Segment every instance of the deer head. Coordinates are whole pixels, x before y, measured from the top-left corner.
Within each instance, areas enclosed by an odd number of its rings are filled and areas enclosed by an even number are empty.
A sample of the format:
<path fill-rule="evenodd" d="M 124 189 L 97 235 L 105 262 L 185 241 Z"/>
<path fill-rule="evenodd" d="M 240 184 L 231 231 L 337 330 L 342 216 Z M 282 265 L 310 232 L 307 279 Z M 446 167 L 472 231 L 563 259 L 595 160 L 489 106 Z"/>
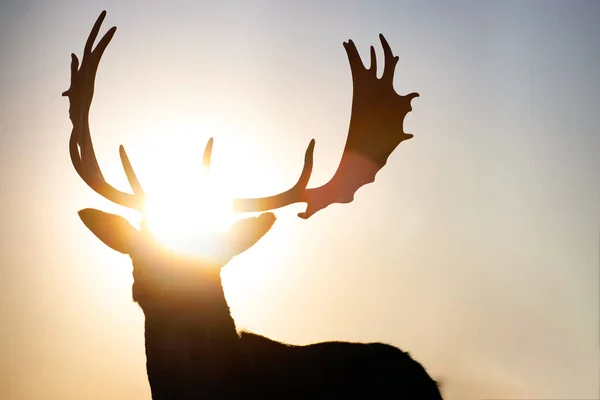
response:
<path fill-rule="evenodd" d="M 288 190 L 268 197 L 233 200 L 234 212 L 262 212 L 301 202 L 307 203 L 307 210 L 299 216 L 307 218 L 332 203 L 346 203 L 352 201 L 354 194 L 361 186 L 374 181 L 376 173 L 385 165 L 389 156 L 399 143 L 413 136 L 402 131 L 404 118 L 411 109 L 410 102 L 418 93 L 400 96 L 393 89 L 393 76 L 398 57 L 394 56 L 385 38 L 380 35 L 384 53 L 384 68 L 382 77 L 378 79 L 375 50 L 371 46 L 371 63 L 369 68 L 364 68 L 354 42 L 350 41 L 344 44 L 350 63 L 354 88 L 351 119 L 348 137 L 338 170 L 328 183 L 318 188 L 307 189 L 313 165 L 314 138 L 310 143 L 305 154 L 304 165 L 298 181 Z M 103 11 L 94 25 L 85 45 L 82 62 L 72 53 L 70 88 L 62 94 L 68 97 L 70 103 L 69 114 L 73 126 L 69 143 L 71 161 L 77 173 L 86 184 L 100 195 L 115 203 L 138 211 L 143 214 L 146 196 L 122 145 L 119 149 L 120 159 L 133 193 L 124 192 L 115 188 L 104 179 L 95 155 L 89 128 L 89 114 L 94 91 L 94 82 L 100 60 L 106 48 L 116 32 L 116 27 L 111 27 L 94 48 L 93 46 L 107 12 Z M 155 242 L 142 220 L 141 230 L 134 227 L 122 217 L 92 209 L 86 209 L 79 212 L 80 217 L 88 228 L 103 242 L 114 250 L 130 255 L 134 264 L 134 298 L 139 301 L 147 290 L 140 285 L 155 286 L 162 282 L 169 282 L 157 271 L 136 271 L 136 264 L 147 265 L 144 261 L 150 258 L 156 261 L 162 257 L 174 257 Z M 259 240 L 273 225 L 275 218 L 271 212 L 239 221 L 232 228 L 222 244 L 224 250 L 220 260 L 209 260 L 213 264 L 222 266 L 232 257 L 246 250 Z M 208 142 L 204 152 L 203 165 L 209 168 L 213 141 L 212 137 Z M 185 274 L 175 278 L 180 284 L 195 281 L 192 276 L 180 271 L 171 272 Z"/>

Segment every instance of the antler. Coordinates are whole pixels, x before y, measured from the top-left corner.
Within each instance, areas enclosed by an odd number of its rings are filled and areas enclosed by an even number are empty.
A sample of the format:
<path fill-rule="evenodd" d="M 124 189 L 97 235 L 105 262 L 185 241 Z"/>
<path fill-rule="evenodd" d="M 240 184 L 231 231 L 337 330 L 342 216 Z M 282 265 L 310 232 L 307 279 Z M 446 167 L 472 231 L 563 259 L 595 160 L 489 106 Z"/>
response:
<path fill-rule="evenodd" d="M 103 10 L 94 25 L 85 45 L 83 57 L 80 67 L 79 60 L 75 54 L 71 54 L 71 83 L 69 89 L 61 95 L 68 97 L 70 102 L 69 114 L 73 125 L 69 143 L 70 157 L 75 169 L 84 182 L 100 195 L 117 204 L 130 208 L 142 211 L 145 203 L 145 195 L 122 145 L 120 147 L 120 158 L 129 182 L 134 194 L 126 193 L 118 190 L 105 181 L 98 164 L 92 144 L 89 126 L 89 112 L 93 96 L 95 77 L 101 57 L 116 31 L 116 27 L 112 27 L 101 39 L 95 49 L 92 48 L 106 14 Z"/>
<path fill-rule="evenodd" d="M 375 50 L 371 46 L 371 66 L 367 70 L 363 65 L 353 41 L 344 44 L 350 63 L 354 89 L 351 118 L 348 136 L 341 162 L 332 179 L 326 184 L 317 188 L 307 189 L 313 165 L 314 138 L 310 143 L 305 154 L 303 170 L 296 184 L 288 190 L 273 196 L 258 198 L 234 199 L 233 203 L 235 212 L 255 212 L 271 210 L 295 203 L 307 202 L 307 211 L 298 215 L 304 219 L 333 203 L 347 203 L 352 201 L 356 191 L 364 185 L 374 181 L 376 173 L 384 166 L 389 156 L 400 142 L 414 136 L 403 131 L 403 119 L 411 109 L 410 102 L 418 93 L 400 96 L 393 89 L 393 76 L 398 57 L 394 56 L 385 38 L 380 35 L 383 48 L 385 65 L 382 77 L 378 79 L 376 75 L 376 61 Z M 95 49 L 91 50 L 107 12 L 103 11 L 94 25 L 86 43 L 81 67 L 77 56 L 72 55 L 70 88 L 62 94 L 69 97 L 70 105 L 70 116 L 73 126 L 69 144 L 72 163 L 80 177 L 95 191 L 114 203 L 143 212 L 146 197 L 123 147 L 119 148 L 121 161 L 133 194 L 119 191 L 104 180 L 93 149 L 89 127 L 89 112 L 93 96 L 95 77 L 101 57 L 116 31 L 116 27 L 112 27 L 101 39 Z M 213 143 L 212 137 L 206 145 L 203 157 L 204 167 L 209 168 Z"/>
<path fill-rule="evenodd" d="M 119 148 L 121 161 L 128 180 L 133 191 L 133 194 L 120 191 L 109 184 L 104 178 L 99 167 L 92 144 L 89 126 L 89 113 L 94 91 L 95 77 L 101 57 L 116 31 L 116 27 L 111 27 L 99 42 L 95 49 L 92 48 L 102 23 L 106 16 L 106 11 L 102 11 L 94 25 L 85 45 L 83 59 L 80 66 L 76 55 L 72 53 L 71 74 L 71 83 L 70 88 L 62 94 L 68 97 L 70 102 L 69 112 L 73 127 L 69 144 L 71 160 L 75 169 L 84 182 L 100 195 L 117 204 L 143 212 L 146 197 L 123 146 Z M 235 200 L 234 204 L 244 203 L 244 209 L 255 211 L 278 208 L 299 201 L 299 196 L 305 191 L 312 169 L 312 157 L 314 146 L 314 140 L 309 144 L 306 154 L 304 167 L 298 182 L 290 189 L 280 194 L 264 198 L 256 199 Z M 205 167 L 209 167 L 213 142 L 211 137 L 205 148 L 203 160 Z"/>
<path fill-rule="evenodd" d="M 352 40 L 344 43 L 351 69 L 353 84 L 353 96 L 351 116 L 348 137 L 339 167 L 330 181 L 321 187 L 307 190 L 306 196 L 308 205 L 305 213 L 298 215 L 305 219 L 332 203 L 349 203 L 354 199 L 354 195 L 359 188 L 374 181 L 377 173 L 386 163 L 389 156 L 402 141 L 412 138 L 412 134 L 403 132 L 403 122 L 406 114 L 412 110 L 411 100 L 420 95 L 415 92 L 403 96 L 396 93 L 393 86 L 393 77 L 399 57 L 394 55 L 384 36 L 380 33 L 379 37 L 384 51 L 384 70 L 381 78 L 377 79 L 377 61 L 374 47 L 370 46 L 370 68 L 365 68 Z"/>
<path fill-rule="evenodd" d="M 403 122 L 406 114 L 411 111 L 411 100 L 420 95 L 415 92 L 402 96 L 397 94 L 393 87 L 393 79 L 395 68 L 399 58 L 394 56 L 390 47 L 384 36 L 379 34 L 384 53 L 384 68 L 382 77 L 377 79 L 377 62 L 374 46 L 370 47 L 371 64 L 369 68 L 364 67 L 355 45 L 351 39 L 344 44 L 350 64 L 354 89 L 349 132 L 341 161 L 336 172 L 330 181 L 321 187 L 303 190 L 298 187 L 288 192 L 285 196 L 260 199 L 239 199 L 234 201 L 234 208 L 238 211 L 263 211 L 298 202 L 307 202 L 307 211 L 298 215 L 303 218 L 308 218 L 315 213 L 333 203 L 348 203 L 352 201 L 357 190 L 364 185 L 373 182 L 377 173 L 386 163 L 389 156 L 402 141 L 410 139 L 414 136 L 403 131 Z M 305 164 L 312 161 L 313 140 L 306 153 Z"/>

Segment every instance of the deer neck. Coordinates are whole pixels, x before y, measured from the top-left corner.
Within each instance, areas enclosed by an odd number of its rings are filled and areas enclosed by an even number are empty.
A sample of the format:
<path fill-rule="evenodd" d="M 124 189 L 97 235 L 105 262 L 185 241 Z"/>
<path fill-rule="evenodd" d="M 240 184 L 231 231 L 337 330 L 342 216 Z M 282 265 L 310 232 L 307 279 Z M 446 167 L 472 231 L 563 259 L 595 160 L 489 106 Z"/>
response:
<path fill-rule="evenodd" d="M 171 282 L 166 281 L 158 282 L 136 282 L 134 264 L 134 298 L 143 310 L 145 317 L 145 340 L 147 371 L 153 399 L 179 399 L 222 393 L 235 376 L 241 376 L 242 358 L 238 334 L 225 297 L 218 268 L 205 268 L 198 265 L 191 275 L 179 276 Z M 190 267 L 185 265 L 168 265 L 168 271 L 177 271 Z M 140 289 L 135 287 L 136 283 L 147 283 Z M 161 279 L 168 279 L 162 274 Z"/>

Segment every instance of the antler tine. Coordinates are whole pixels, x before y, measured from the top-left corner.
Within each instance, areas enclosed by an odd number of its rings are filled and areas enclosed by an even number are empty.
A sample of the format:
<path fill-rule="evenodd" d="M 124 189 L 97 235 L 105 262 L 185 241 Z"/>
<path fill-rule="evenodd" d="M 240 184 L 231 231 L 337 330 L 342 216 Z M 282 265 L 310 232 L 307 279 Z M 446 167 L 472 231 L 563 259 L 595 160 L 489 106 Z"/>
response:
<path fill-rule="evenodd" d="M 381 80 L 386 80 L 392 82 L 396 66 L 399 60 L 399 56 L 394 56 L 391 48 L 389 44 L 383 35 L 384 34 L 380 34 L 379 36 L 382 46 L 384 54 L 384 69 Z"/>
<path fill-rule="evenodd" d="M 315 142 L 313 138 L 306 149 L 303 169 L 296 184 L 290 189 L 279 194 L 267 197 L 259 198 L 233 199 L 233 208 L 235 212 L 259 212 L 271 210 L 279 208 L 296 203 L 307 202 L 306 189 L 312 172 L 313 164 L 313 157 Z"/>
<path fill-rule="evenodd" d="M 119 148 L 120 159 L 129 183 L 133 191 L 135 196 L 145 201 L 146 196 L 131 164 L 124 148 L 121 144 Z"/>
<path fill-rule="evenodd" d="M 203 167 L 207 170 L 205 171 L 209 172 L 210 168 L 211 159 L 213 143 L 214 143 L 214 138 L 211 137 L 207 143 L 203 154 Z"/>
<path fill-rule="evenodd" d="M 123 147 L 119 148 L 121 159 L 126 175 L 134 193 L 133 195 L 118 190 L 105 181 L 98 164 L 90 134 L 89 123 L 89 113 L 94 91 L 94 83 L 96 74 L 101 57 L 116 31 L 116 27 L 111 27 L 100 40 L 96 48 L 92 48 L 107 12 L 103 11 L 96 21 L 85 44 L 81 66 L 76 55 L 72 53 L 71 72 L 71 83 L 69 89 L 62 94 L 69 98 L 70 106 L 69 113 L 73 126 L 69 143 L 70 157 L 75 170 L 85 183 L 100 195 L 117 204 L 143 212 L 145 201 L 145 195 Z"/>

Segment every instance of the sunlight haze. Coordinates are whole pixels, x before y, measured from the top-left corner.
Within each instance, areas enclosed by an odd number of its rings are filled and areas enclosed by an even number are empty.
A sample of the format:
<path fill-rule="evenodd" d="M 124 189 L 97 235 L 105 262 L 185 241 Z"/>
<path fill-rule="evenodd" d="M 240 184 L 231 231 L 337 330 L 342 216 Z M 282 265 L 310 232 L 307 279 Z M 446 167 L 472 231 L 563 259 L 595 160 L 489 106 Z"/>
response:
<path fill-rule="evenodd" d="M 100 63 L 89 121 L 98 161 L 107 180 L 121 190 L 129 189 L 117 149 L 123 144 L 150 199 L 148 222 L 167 245 L 197 250 L 190 238 L 206 229 L 224 229 L 235 218 L 226 199 L 267 196 L 286 190 L 298 180 L 309 140 L 316 138 L 314 165 L 309 187 L 321 186 L 333 176 L 345 146 L 352 96 L 352 81 L 343 42 L 352 38 L 366 63 L 370 44 L 382 55 L 378 34 L 383 33 L 399 58 L 393 85 L 399 94 L 419 92 L 405 121 L 405 130 L 416 136 L 398 146 L 373 183 L 360 188 L 351 204 L 333 204 L 305 221 L 296 216 L 307 207 L 300 203 L 275 211 L 278 219 L 271 231 L 252 248 L 230 262 L 221 275 L 236 327 L 289 343 L 302 344 L 331 340 L 386 342 L 411 353 L 441 385 L 445 399 L 600 399 L 600 136 L 598 131 L 600 94 L 600 1 L 302 1 L 181 1 L 159 2 L 106 0 L 102 2 L 11 0 L 0 3 L 0 399 L 150 399 L 143 340 L 143 313 L 131 300 L 131 259 L 106 247 L 83 225 L 76 211 L 90 207 L 121 215 L 138 224 L 139 216 L 100 197 L 79 178 L 69 159 L 69 103 L 61 94 L 69 87 L 70 53 L 80 56 L 91 27 L 102 10 L 108 10 L 101 34 L 112 26 L 119 27 Z M 210 174 L 212 193 L 201 160 L 208 138 L 215 137 Z"/>

